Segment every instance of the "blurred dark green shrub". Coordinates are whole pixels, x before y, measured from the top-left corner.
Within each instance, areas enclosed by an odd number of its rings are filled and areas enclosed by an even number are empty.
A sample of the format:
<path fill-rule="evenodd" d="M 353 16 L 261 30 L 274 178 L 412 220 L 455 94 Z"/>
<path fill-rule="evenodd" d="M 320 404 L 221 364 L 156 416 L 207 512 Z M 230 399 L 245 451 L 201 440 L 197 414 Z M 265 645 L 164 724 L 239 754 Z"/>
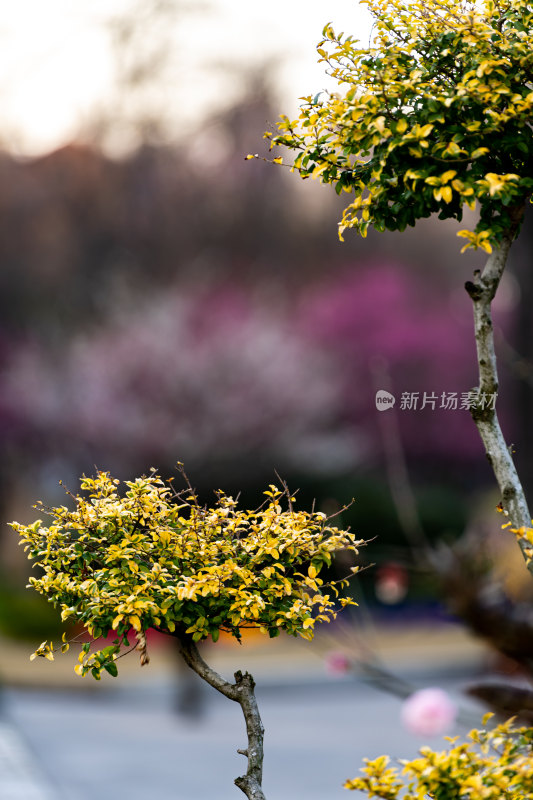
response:
<path fill-rule="evenodd" d="M 24 587 L 12 586 L 3 579 L 0 591 L 0 635 L 16 640 L 35 643 L 35 639 L 58 638 L 65 627 L 52 605 L 38 595 L 33 595 L 26 591 Z"/>

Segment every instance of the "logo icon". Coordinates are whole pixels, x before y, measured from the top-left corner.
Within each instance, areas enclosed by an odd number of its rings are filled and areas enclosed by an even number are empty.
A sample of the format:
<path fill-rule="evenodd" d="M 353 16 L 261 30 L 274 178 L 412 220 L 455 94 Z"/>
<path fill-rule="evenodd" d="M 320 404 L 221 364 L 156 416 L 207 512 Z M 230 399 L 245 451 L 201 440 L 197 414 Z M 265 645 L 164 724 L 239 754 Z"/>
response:
<path fill-rule="evenodd" d="M 396 399 L 394 395 L 384 390 L 377 390 L 375 398 L 376 408 L 380 411 L 385 411 L 392 408 L 395 405 Z"/>

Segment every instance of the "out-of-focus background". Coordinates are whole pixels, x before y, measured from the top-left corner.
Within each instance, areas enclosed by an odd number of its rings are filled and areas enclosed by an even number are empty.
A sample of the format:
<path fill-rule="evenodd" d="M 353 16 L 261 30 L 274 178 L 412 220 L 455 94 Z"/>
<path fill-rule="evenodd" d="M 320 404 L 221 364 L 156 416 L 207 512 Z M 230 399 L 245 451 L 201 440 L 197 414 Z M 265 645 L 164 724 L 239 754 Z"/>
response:
<path fill-rule="evenodd" d="M 462 396 L 477 384 L 471 309 L 463 284 L 483 261 L 475 254 L 460 256 L 455 224 L 429 219 L 408 233 L 336 238 L 341 202 L 331 190 L 264 162 L 243 160 L 248 153 L 267 154 L 262 135 L 282 113 L 297 114 L 297 98 L 331 87 L 313 50 L 326 21 L 369 40 L 368 13 L 351 0 L 283 4 L 283 8 L 225 0 L 20 1 L 0 11 L 0 498 L 1 514 L 0 671 L 11 728 L 0 748 L 3 763 L 29 780 L 20 796 L 73 798 L 101 795 L 137 797 L 151 782 L 160 798 L 233 797 L 231 784 L 220 790 L 218 768 L 235 776 L 241 764 L 194 769 L 193 761 L 210 740 L 215 758 L 225 724 L 223 707 L 188 682 L 168 641 L 151 640 L 154 664 L 140 673 L 134 659 L 125 666 L 124 680 L 95 687 L 74 677 L 68 658 L 53 665 L 26 661 L 36 644 L 60 631 L 55 611 L 25 590 L 29 567 L 5 521 L 34 519 L 33 502 L 65 503 L 61 481 L 75 491 L 79 475 L 103 468 L 126 480 L 155 467 L 170 478 L 179 459 L 206 502 L 219 487 L 255 506 L 277 473 L 298 491 L 299 504 L 333 513 L 355 500 L 340 518 L 369 543 L 360 560 L 373 564 L 352 589 L 361 609 L 318 637 L 316 646 L 250 637 L 237 650 L 227 641 L 209 652 L 223 671 L 249 664 L 271 689 L 279 764 L 269 774 L 278 798 L 338 797 L 342 780 L 357 772 L 360 757 L 405 744 L 397 699 L 386 700 L 377 686 L 401 697 L 392 671 L 413 685 L 457 680 L 496 668 L 520 680 L 520 653 L 505 651 L 496 660 L 467 631 L 486 632 L 487 592 L 514 605 L 530 600 L 529 577 L 513 541 L 501 533 L 493 478 Z M 533 457 L 530 226 L 526 224 L 494 308 L 502 384 L 497 404 L 527 489 L 533 486 Z M 316 784 L 316 758 L 306 737 L 313 720 L 322 746 L 324 782 Z M 397 397 L 394 410 L 378 412 L 374 396 L 382 388 Z M 375 733 L 375 752 L 366 751 L 358 713 Z M 135 745 L 148 755 L 141 775 Z M 370 698 L 360 676 L 376 689 Z"/>

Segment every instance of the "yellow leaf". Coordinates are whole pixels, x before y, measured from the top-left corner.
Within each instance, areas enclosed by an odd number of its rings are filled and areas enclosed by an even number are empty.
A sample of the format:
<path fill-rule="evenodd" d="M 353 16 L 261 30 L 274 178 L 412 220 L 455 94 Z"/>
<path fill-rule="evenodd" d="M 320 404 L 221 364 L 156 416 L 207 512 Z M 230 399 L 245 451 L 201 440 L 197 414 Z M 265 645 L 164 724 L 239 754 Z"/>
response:
<path fill-rule="evenodd" d="M 445 203 L 450 203 L 452 199 L 453 195 L 452 188 L 449 186 L 443 186 L 445 187 L 441 187 L 441 191 L 442 199 L 443 199 Z"/>
<path fill-rule="evenodd" d="M 417 131 L 417 138 L 425 138 L 430 134 L 434 127 L 434 125 L 432 124 L 427 124 L 423 126 Z"/>
<path fill-rule="evenodd" d="M 447 155 L 449 155 L 453 157 L 458 156 L 466 152 L 458 146 L 455 142 L 450 142 L 443 152 Z"/>
<path fill-rule="evenodd" d="M 385 124 L 386 120 L 384 116 L 378 116 L 371 124 L 379 133 L 383 134 L 383 133 L 385 129 Z"/>
<path fill-rule="evenodd" d="M 323 172 L 327 169 L 328 165 L 327 163 L 323 163 L 321 164 L 316 166 L 313 171 L 311 175 L 312 178 L 315 179 Z"/>
<path fill-rule="evenodd" d="M 282 164 L 283 162 L 283 157 L 280 156 L 273 159 L 273 163 L 276 164 Z"/>
<path fill-rule="evenodd" d="M 457 175 L 457 171 L 455 170 L 448 170 L 440 176 L 441 181 L 443 184 L 448 182 Z"/>
<path fill-rule="evenodd" d="M 141 627 L 141 622 L 139 616 L 137 615 L 131 615 L 128 619 L 128 620 L 130 624 L 136 631 L 140 631 L 142 626 Z"/>
<path fill-rule="evenodd" d="M 499 175 L 495 173 L 487 173 L 484 177 L 485 182 L 488 183 L 489 193 L 492 197 L 503 189 L 509 181 L 519 180 L 519 176 L 515 174 L 511 174 Z"/>
<path fill-rule="evenodd" d="M 408 124 L 406 119 L 404 118 L 403 118 L 397 122 L 396 129 L 397 133 L 402 134 L 407 130 Z"/>

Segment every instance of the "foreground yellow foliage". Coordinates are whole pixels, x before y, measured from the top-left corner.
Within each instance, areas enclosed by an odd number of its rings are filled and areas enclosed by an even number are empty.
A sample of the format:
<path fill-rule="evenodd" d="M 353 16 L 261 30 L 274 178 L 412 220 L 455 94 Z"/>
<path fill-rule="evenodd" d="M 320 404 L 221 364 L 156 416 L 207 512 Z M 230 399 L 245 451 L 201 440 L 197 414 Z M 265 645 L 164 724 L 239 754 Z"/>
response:
<path fill-rule="evenodd" d="M 513 727 L 513 719 L 490 730 L 473 730 L 468 734 L 469 742 L 457 743 L 457 739 L 448 739 L 454 746 L 447 750 L 437 752 L 428 747 L 421 748 L 419 757 L 410 761 L 401 761 L 402 771 L 389 765 L 389 757 L 383 756 L 371 761 L 366 759 L 366 766 L 362 770 L 365 776 L 345 782 L 345 788 L 362 791 L 370 798 L 413 800 L 527 800 L 533 798 L 533 728 Z M 490 718 L 489 714 L 483 719 L 484 723 Z"/>
<path fill-rule="evenodd" d="M 145 630 L 152 628 L 166 633 L 189 634 L 195 642 L 211 636 L 215 642 L 223 629 L 239 639 L 241 627 L 253 626 L 273 637 L 283 631 L 311 639 L 315 622 L 328 622 L 336 616 L 336 607 L 354 603 L 348 598 L 337 599 L 339 584 L 347 585 L 347 579 L 327 584 L 318 576 L 323 567 L 331 564 L 333 552 L 343 548 L 356 552 L 360 543 L 352 533 L 334 527 L 323 513 L 298 511 L 290 494 L 271 485 L 262 507 L 252 511 L 238 509 L 236 500 L 220 492 L 213 507 L 201 507 L 191 489 L 178 495 L 156 473 L 125 483 L 121 494 L 119 481 L 102 471 L 93 478 L 83 478 L 80 485 L 85 495 L 73 497 L 75 510 L 63 506 L 45 510 L 54 521 L 46 528 L 40 519 L 29 525 L 10 523 L 43 576 L 30 578 L 30 585 L 61 609 L 61 619 L 81 623 L 95 640 L 116 631 L 114 644 L 92 653 L 90 641 L 83 645 L 77 672 L 99 678 L 102 669 L 117 675 L 116 659 L 123 645 L 129 646 L 128 633 L 133 628 L 142 659 L 146 660 Z M 35 654 L 53 658 L 53 644 L 44 642 Z"/>

